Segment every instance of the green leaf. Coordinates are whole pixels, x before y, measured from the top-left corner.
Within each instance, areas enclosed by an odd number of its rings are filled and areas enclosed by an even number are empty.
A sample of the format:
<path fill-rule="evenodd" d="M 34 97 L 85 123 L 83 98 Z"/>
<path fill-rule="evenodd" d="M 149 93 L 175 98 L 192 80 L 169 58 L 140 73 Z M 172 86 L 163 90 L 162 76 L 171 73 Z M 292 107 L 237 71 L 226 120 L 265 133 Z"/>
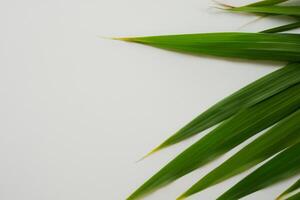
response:
<path fill-rule="evenodd" d="M 283 3 L 289 1 L 287 0 L 266 0 L 262 1 L 246 5 L 247 6 L 241 6 L 244 7 L 254 7 L 267 6 L 271 6 Z M 264 14 L 254 13 L 257 15 L 261 15 L 261 17 L 266 17 L 271 15 L 273 14 L 268 14 L 262 13 Z M 225 11 L 226 10 L 229 10 L 234 8 L 238 8 L 237 7 L 229 6 L 224 6 Z"/>
<path fill-rule="evenodd" d="M 128 38 L 118 38 L 121 40 L 139 43 L 169 50 L 193 54 L 200 54 L 224 57 L 238 58 L 243 59 L 265 60 L 294 62 L 300 61 L 300 34 L 290 34 L 284 33 L 278 34 L 256 33 L 230 33 L 217 33 L 195 34 L 172 35 Z"/>
<path fill-rule="evenodd" d="M 132 194 L 128 199 L 130 200 L 139 198 L 175 180 L 213 160 L 220 156 L 254 135 L 277 122 L 297 110 L 300 106 L 300 84 L 297 84 L 263 101 L 241 111 L 223 123 L 179 155 L 152 177 Z"/>
<path fill-rule="evenodd" d="M 200 132 L 217 124 L 230 117 L 242 109 L 248 107 L 257 103 L 295 84 L 300 82 L 300 64 L 295 63 L 293 64 L 288 64 L 287 66 L 280 69 L 265 76 L 250 84 L 217 103 L 189 123 L 173 135 L 152 151 L 150 153 L 155 152 L 161 149 L 177 143 L 183 140 L 195 135 Z"/>
<path fill-rule="evenodd" d="M 300 179 L 297 181 L 290 187 L 285 191 L 277 198 L 278 200 L 290 194 L 299 189 L 300 189 Z"/>
<path fill-rule="evenodd" d="M 245 12 L 254 13 L 271 14 L 279 15 L 294 16 L 300 16 L 300 6 L 259 6 L 261 7 L 255 6 L 243 6 L 241 7 L 231 8 L 227 10 L 229 10 L 237 12 Z"/>
<path fill-rule="evenodd" d="M 247 5 L 248 6 L 269 6 L 278 4 L 283 3 L 289 1 L 287 0 L 266 0 L 262 1 L 254 3 Z"/>
<path fill-rule="evenodd" d="M 300 192 L 292 196 L 285 200 L 299 200 L 300 198 Z"/>
<path fill-rule="evenodd" d="M 300 22 L 295 22 L 293 23 L 292 23 L 285 25 L 269 29 L 262 31 L 262 33 L 275 33 L 287 31 L 295 29 L 300 27 Z"/>
<path fill-rule="evenodd" d="M 282 120 L 272 128 L 261 136 L 245 147 L 236 154 L 230 158 L 199 181 L 195 184 L 187 191 L 180 198 L 187 197 L 201 191 L 207 188 L 225 180 L 246 170 L 254 166 L 284 149 L 295 144 L 296 143 L 300 142 L 300 110 L 296 111 L 296 112 Z"/>
<path fill-rule="evenodd" d="M 281 181 L 291 177 L 299 173 L 300 171 L 300 143 L 299 143 L 287 149 L 282 152 L 260 167 L 252 173 L 238 183 L 229 190 L 219 197 L 217 200 L 232 200 L 239 199 L 252 193 L 267 187 Z"/>
<path fill-rule="evenodd" d="M 254 3 L 246 5 L 247 6 L 269 6 L 278 4 L 283 3 L 289 0 L 264 0 L 262 1 L 261 1 Z M 236 8 L 235 7 L 228 4 L 217 2 L 215 2 L 219 5 L 223 7 L 228 9 L 232 8 Z"/>

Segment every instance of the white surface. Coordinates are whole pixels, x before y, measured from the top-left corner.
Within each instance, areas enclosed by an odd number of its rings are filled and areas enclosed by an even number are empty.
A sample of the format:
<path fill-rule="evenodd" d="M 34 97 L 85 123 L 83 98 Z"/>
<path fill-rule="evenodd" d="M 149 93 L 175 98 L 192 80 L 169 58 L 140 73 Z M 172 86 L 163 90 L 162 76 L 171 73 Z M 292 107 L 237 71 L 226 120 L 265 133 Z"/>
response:
<path fill-rule="evenodd" d="M 213 103 L 259 77 L 276 69 L 280 64 L 264 64 L 227 61 L 183 55 L 134 44 L 102 39 L 97 36 L 120 36 L 166 34 L 220 31 L 256 31 L 276 23 L 271 20 L 265 20 L 240 28 L 256 17 L 235 15 L 223 13 L 208 7 L 215 5 L 209 0 L 156 0 L 152 1 L 138 0 L 50 0 L 46 1 L 28 0 L 1 0 L 0 5 L 0 124 L 0 200 L 100 200 L 122 200 L 168 161 L 199 137 L 193 139 L 168 149 L 140 163 L 134 163 L 137 159 Z M 225 157 L 183 178 L 171 185 L 148 197 L 149 200 L 172 200 L 225 158 Z M 223 192 L 244 175 L 242 175 L 194 196 L 189 199 L 213 199 Z M 288 184 L 281 184 L 250 196 L 244 199 L 272 199 Z"/>

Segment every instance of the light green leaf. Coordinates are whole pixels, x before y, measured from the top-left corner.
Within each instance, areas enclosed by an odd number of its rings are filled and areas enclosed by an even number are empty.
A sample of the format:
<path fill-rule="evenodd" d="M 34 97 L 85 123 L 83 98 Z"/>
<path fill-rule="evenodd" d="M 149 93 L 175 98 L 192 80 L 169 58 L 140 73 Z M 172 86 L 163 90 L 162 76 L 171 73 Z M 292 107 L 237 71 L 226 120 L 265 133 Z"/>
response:
<path fill-rule="evenodd" d="M 242 109 L 248 107 L 257 103 L 295 84 L 300 82 L 300 64 L 295 63 L 293 64 L 288 64 L 287 66 L 267 75 L 250 84 L 229 96 L 216 104 L 200 115 L 169 138 L 151 152 L 152 153 L 188 138 L 198 133 L 219 123 L 228 118 Z"/>
<path fill-rule="evenodd" d="M 300 173 L 300 143 L 299 143 L 287 149 L 282 152 L 260 167 L 241 181 L 234 186 L 229 190 L 218 198 L 217 200 L 236 200 L 262 189 Z"/>
<path fill-rule="evenodd" d="M 300 106 L 300 84 L 297 84 L 263 101 L 243 110 L 224 122 L 219 126 L 190 147 L 178 156 L 152 177 L 132 194 L 128 199 L 132 200 L 137 199 L 167 184 L 204 165 L 220 156 L 254 135 L 259 132 L 279 121 L 290 114 L 296 111 Z"/>
<path fill-rule="evenodd" d="M 139 43 L 165 49 L 192 54 L 200 54 L 224 57 L 238 58 L 243 59 L 265 60 L 278 61 L 284 61 L 293 62 L 300 61 L 300 34 L 289 34 L 285 33 L 277 34 L 255 33 L 230 33 L 217 33 L 195 34 L 172 35 L 128 38 L 118 38 L 122 40 Z"/>
<path fill-rule="evenodd" d="M 236 154 L 230 158 L 199 181 L 195 184 L 187 191 L 181 196 L 181 198 L 189 196 L 225 180 L 246 170 L 254 166 L 284 149 L 295 144 L 296 143 L 300 142 L 300 110 L 296 111 L 296 112 L 282 120 L 272 128 L 261 136 L 245 147 Z"/>

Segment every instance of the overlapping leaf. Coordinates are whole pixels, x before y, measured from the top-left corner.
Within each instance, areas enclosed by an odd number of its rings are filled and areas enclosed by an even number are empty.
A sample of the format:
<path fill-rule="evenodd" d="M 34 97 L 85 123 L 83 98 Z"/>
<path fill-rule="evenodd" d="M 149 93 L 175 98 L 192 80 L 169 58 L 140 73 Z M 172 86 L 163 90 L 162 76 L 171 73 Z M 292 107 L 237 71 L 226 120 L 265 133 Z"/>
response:
<path fill-rule="evenodd" d="M 292 196 L 285 200 L 299 200 L 300 198 L 300 192 Z"/>
<path fill-rule="evenodd" d="M 299 54 L 300 52 L 300 36 L 291 34 L 269 35 L 271 34 L 239 33 L 217 33 L 215 34 L 200 34 L 184 35 L 162 36 L 151 37 L 129 38 L 124 40 L 143 43 L 164 48 L 174 48 L 191 53 L 196 50 L 203 51 L 207 53 L 217 52 L 222 54 L 222 52 L 233 57 L 238 57 L 244 52 L 247 57 L 252 56 L 256 59 L 263 58 L 273 60 L 273 59 L 284 60 L 284 58 L 291 58 L 287 60 L 300 60 Z M 181 141 L 198 133 L 220 122 L 229 117 L 240 109 L 247 106 L 264 99 L 270 95 L 274 94 L 273 90 L 277 91 L 278 86 L 284 89 L 285 86 L 289 86 L 290 82 L 285 85 L 285 81 L 289 82 L 300 79 L 299 70 L 294 69 L 296 74 L 289 74 L 295 78 L 291 78 L 286 74 L 280 74 L 286 80 L 281 82 L 279 78 L 276 82 L 280 85 L 273 85 L 273 81 L 279 77 L 272 77 L 272 74 L 264 79 L 256 82 L 241 90 L 217 104 L 185 126 L 153 151 L 155 151 Z M 295 46 L 295 50 L 291 50 L 291 46 Z M 280 55 L 273 54 L 276 50 Z M 292 51 L 286 52 L 286 47 Z"/>
<path fill-rule="evenodd" d="M 299 142 L 300 142 L 300 109 L 298 111 L 282 120 L 272 128 L 268 131 L 241 150 L 221 165 L 214 170 L 208 174 L 181 196 L 181 198 L 189 196 L 205 189 L 242 172 L 254 166 L 284 149 Z"/>
<path fill-rule="evenodd" d="M 277 198 L 278 200 L 281 199 L 297 190 L 300 189 L 300 179 L 297 181 L 290 187 L 285 191 Z"/>
<path fill-rule="evenodd" d="M 266 1 L 257 2 L 246 6 L 238 7 L 234 7 L 228 6 L 227 9 L 231 10 L 238 10 L 250 7 L 255 7 L 268 6 L 272 6 L 289 1 L 287 0 L 264 0 Z M 262 31 L 262 33 L 276 33 L 283 32 L 299 28 L 300 26 L 299 17 L 297 17 L 295 18 L 299 20 L 296 22 L 295 22 L 285 25 L 273 28 L 272 28 Z M 275 13 L 268 14 L 267 12 L 263 12 L 259 14 L 263 14 L 265 16 L 269 16 L 274 14 Z M 253 12 L 256 14 L 258 13 Z"/>
<path fill-rule="evenodd" d="M 128 38 L 120 38 L 126 41 L 140 43 L 164 49 L 186 53 L 244 59 L 280 61 L 289 62 L 289 65 L 262 78 L 221 101 L 199 116 L 160 145 L 155 151 L 181 141 L 223 121 L 224 122 L 174 159 L 133 193 L 128 199 L 130 200 L 137 199 L 156 190 L 161 187 L 202 166 L 225 153 L 257 133 L 277 123 L 274 127 L 255 140 L 203 178 L 182 196 L 183 198 L 220 182 L 252 167 L 286 148 L 283 152 L 279 154 L 244 179 L 223 195 L 219 199 L 229 200 L 238 199 L 263 188 L 290 177 L 300 172 L 300 145 L 299 141 L 300 111 L 300 85 L 299 81 L 300 51 L 300 34 L 277 33 L 300 28 L 300 6 L 282 6 L 276 5 L 289 0 L 264 0 L 250 5 L 239 7 L 225 6 L 229 10 L 237 12 L 245 12 L 270 16 L 276 15 L 291 16 L 298 21 L 282 26 L 266 30 L 261 33 L 219 33 L 174 35 Z M 297 182 L 280 196 L 282 197 L 295 191 L 300 187 Z M 291 200 L 300 199 L 300 192 L 288 198 Z"/>
<path fill-rule="evenodd" d="M 236 92 L 213 106 L 203 113 L 196 118 L 156 148 L 151 152 L 154 152 L 171 145 L 177 143 L 198 133 L 221 122 L 236 113 L 243 108 L 245 108 L 255 104 L 295 84 L 300 82 L 300 64 L 294 63 L 295 64 L 290 64 L 285 67 L 267 75 Z"/>
<path fill-rule="evenodd" d="M 299 143 L 285 150 L 276 156 L 256 170 L 234 186 L 218 198 L 217 200 L 236 200 L 276 183 L 291 177 L 299 173 L 300 173 L 300 143 Z"/>
<path fill-rule="evenodd" d="M 300 84 L 297 84 L 263 101 L 241 111 L 223 123 L 179 155 L 145 183 L 131 195 L 128 199 L 136 199 L 167 184 L 192 171 L 220 156 L 241 143 L 250 137 L 270 126 L 297 110 L 300 106 Z"/>
<path fill-rule="evenodd" d="M 299 17 L 300 15 L 300 6 L 243 6 L 241 7 L 232 8 L 230 9 L 231 11 L 240 12 L 258 13 L 267 14 L 281 15 L 290 16 L 294 16 Z"/>
<path fill-rule="evenodd" d="M 264 0 L 262 1 L 261 1 L 253 3 L 247 5 L 245 5 L 250 7 L 259 6 L 271 6 L 283 3 L 289 1 L 287 0 Z M 215 2 L 219 5 L 223 7 L 229 9 L 234 8 L 236 7 L 223 3 L 219 2 Z"/>

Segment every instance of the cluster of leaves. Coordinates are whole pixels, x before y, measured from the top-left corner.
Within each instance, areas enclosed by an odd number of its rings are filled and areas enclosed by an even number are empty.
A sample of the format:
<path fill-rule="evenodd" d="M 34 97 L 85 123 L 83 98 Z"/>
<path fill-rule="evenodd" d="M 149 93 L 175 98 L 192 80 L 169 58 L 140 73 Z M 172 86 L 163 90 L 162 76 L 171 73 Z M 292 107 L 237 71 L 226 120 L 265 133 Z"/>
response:
<path fill-rule="evenodd" d="M 286 25 L 266 30 L 259 33 L 217 33 L 174 35 L 128 38 L 121 38 L 121 40 L 139 43 L 169 50 L 187 53 L 244 59 L 278 61 L 287 63 L 287 65 L 274 72 L 263 77 L 222 100 L 197 117 L 153 150 L 150 154 L 191 137 L 215 125 L 219 124 L 216 128 L 184 151 L 148 180 L 131 195 L 128 200 L 138 199 L 168 184 L 219 157 L 260 132 L 268 128 L 262 135 L 246 146 L 215 169 L 202 178 L 177 199 L 183 199 L 247 170 L 263 162 L 263 164 L 218 198 L 220 200 L 228 200 L 239 199 L 247 195 L 271 185 L 294 176 L 300 173 L 300 47 L 300 34 L 282 33 L 282 32 L 300 27 L 300 6 L 284 5 L 289 0 L 265 0 L 260 2 L 240 7 L 225 6 L 226 10 L 234 12 L 244 12 L 267 16 L 288 16 L 293 22 Z M 278 197 L 282 199 L 300 199 L 300 180 Z"/>

